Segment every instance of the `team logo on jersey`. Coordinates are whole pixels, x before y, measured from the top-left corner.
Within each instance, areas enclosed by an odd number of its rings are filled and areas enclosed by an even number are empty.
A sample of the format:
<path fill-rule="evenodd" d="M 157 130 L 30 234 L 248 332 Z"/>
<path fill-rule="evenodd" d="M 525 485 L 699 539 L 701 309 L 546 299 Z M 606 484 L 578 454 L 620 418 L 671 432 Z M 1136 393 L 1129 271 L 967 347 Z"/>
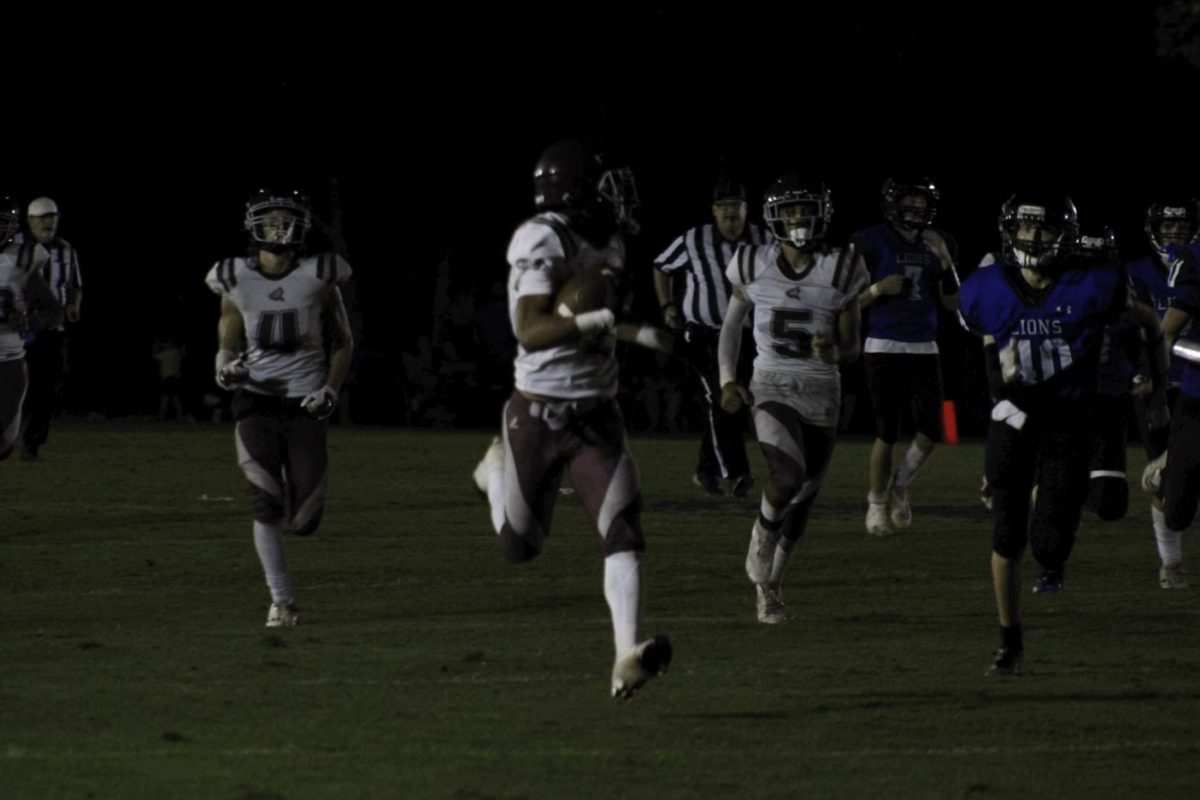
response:
<path fill-rule="evenodd" d="M 785 293 L 787 297 L 794 299 L 799 300 L 801 295 L 801 287 L 796 286 L 789 289 Z"/>
<path fill-rule="evenodd" d="M 284 290 L 282 286 L 271 292 L 268 296 L 269 299 L 274 301 L 283 302 L 285 298 L 284 297 Z"/>

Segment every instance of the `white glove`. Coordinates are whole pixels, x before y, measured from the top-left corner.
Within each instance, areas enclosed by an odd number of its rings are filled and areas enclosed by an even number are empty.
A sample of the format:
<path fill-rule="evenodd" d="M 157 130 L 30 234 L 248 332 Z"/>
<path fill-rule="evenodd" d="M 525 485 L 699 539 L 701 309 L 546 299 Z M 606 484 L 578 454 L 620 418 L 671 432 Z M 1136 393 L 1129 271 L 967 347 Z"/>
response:
<path fill-rule="evenodd" d="M 1009 400 L 1000 400 L 993 408 L 991 414 L 992 420 L 1005 423 L 1017 430 L 1021 430 L 1027 419 L 1027 414 L 1021 410 Z"/>
<path fill-rule="evenodd" d="M 1004 383 L 1012 383 L 1020 379 L 1020 365 L 1018 361 L 1014 341 L 1010 341 L 1008 345 L 998 352 L 999 360 L 1001 368 L 1002 379 Z"/>
<path fill-rule="evenodd" d="M 327 385 L 305 396 L 302 401 L 302 407 L 310 414 L 319 419 L 324 419 L 330 416 L 337 407 L 338 399 L 338 393 L 332 386 Z"/>
<path fill-rule="evenodd" d="M 217 353 L 215 363 L 215 381 L 223 389 L 231 391 L 249 382 L 249 369 L 243 359 L 238 357 L 233 351 L 222 349 Z"/>

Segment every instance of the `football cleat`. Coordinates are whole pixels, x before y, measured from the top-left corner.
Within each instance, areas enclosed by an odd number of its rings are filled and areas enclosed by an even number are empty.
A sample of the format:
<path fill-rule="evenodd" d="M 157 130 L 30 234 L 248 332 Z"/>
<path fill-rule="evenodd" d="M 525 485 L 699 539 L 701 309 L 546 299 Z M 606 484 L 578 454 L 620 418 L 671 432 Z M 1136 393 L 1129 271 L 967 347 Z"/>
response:
<path fill-rule="evenodd" d="M 1023 650 L 1001 646 L 995 653 L 992 664 L 985 673 L 986 676 L 1019 676 L 1022 672 Z"/>
<path fill-rule="evenodd" d="M 1152 494 L 1156 494 L 1160 491 L 1162 482 L 1162 472 L 1166 465 L 1167 461 L 1167 452 L 1164 452 L 1155 459 L 1149 462 L 1145 468 L 1142 475 L 1141 484 L 1143 491 Z"/>
<path fill-rule="evenodd" d="M 669 638 L 663 635 L 656 635 L 651 639 L 644 641 L 638 645 L 626 656 L 618 658 L 613 667 L 611 689 L 613 698 L 628 700 L 649 680 L 666 672 L 673 656 L 672 647 Z"/>
<path fill-rule="evenodd" d="M 771 531 L 762 526 L 761 519 L 756 519 L 752 529 L 752 533 L 745 564 L 745 570 L 750 580 L 756 584 L 766 584 L 769 579 L 774 557 L 775 549 L 781 535 L 779 530 Z"/>
<path fill-rule="evenodd" d="M 754 477 L 749 474 L 745 474 L 729 480 L 732 495 L 737 498 L 745 498 L 755 483 Z"/>
<path fill-rule="evenodd" d="M 1041 574 L 1035 582 L 1031 590 L 1035 593 L 1049 593 L 1063 591 L 1064 587 L 1063 573 L 1058 570 L 1043 570 Z"/>
<path fill-rule="evenodd" d="M 888 503 L 873 503 L 869 502 L 866 518 L 866 530 L 868 534 L 882 537 L 892 535 L 894 532 L 889 524 L 888 515 Z"/>
<path fill-rule="evenodd" d="M 1189 588 L 1189 585 L 1186 572 L 1181 561 L 1175 561 L 1162 565 L 1159 572 L 1159 584 L 1162 589 L 1184 589 Z"/>
<path fill-rule="evenodd" d="M 756 587 L 756 607 L 758 621 L 765 624 L 777 624 L 785 622 L 788 618 L 782 598 L 781 587 L 759 584 Z"/>
<path fill-rule="evenodd" d="M 723 495 L 719 478 L 715 476 L 699 472 L 695 472 L 692 477 L 693 484 L 700 488 L 710 495 Z"/>
<path fill-rule="evenodd" d="M 893 477 L 889 500 L 888 516 L 894 530 L 900 530 L 910 527 L 912 522 L 912 514 L 909 499 L 909 491 L 907 487 L 901 489 L 897 486 Z"/>
<path fill-rule="evenodd" d="M 285 603 L 272 603 L 268 615 L 265 625 L 267 627 L 292 627 L 297 625 L 299 616 L 298 609 L 294 602 L 289 601 Z"/>
<path fill-rule="evenodd" d="M 504 444 L 500 436 L 494 436 L 486 452 L 472 473 L 473 480 L 476 491 L 487 501 L 488 497 L 488 485 L 490 476 L 493 472 L 504 468 Z"/>

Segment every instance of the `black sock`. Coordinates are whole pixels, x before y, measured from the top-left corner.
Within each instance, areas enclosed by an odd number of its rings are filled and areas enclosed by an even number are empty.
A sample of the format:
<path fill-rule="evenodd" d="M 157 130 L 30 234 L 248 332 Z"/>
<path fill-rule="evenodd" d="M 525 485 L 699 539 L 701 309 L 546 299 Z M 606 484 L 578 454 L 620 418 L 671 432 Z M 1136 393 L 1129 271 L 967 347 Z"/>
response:
<path fill-rule="evenodd" d="M 1014 651 L 1023 652 L 1023 642 L 1022 629 L 1020 623 L 1010 626 L 1000 626 L 1001 638 L 1002 646 Z"/>

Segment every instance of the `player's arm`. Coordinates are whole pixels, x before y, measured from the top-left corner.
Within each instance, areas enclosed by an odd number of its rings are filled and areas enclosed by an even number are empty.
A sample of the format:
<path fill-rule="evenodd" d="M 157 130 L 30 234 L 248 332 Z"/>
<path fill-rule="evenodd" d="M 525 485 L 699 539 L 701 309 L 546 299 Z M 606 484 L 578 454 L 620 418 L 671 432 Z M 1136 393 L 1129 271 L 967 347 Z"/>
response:
<path fill-rule="evenodd" d="M 825 363 L 838 364 L 853 362 L 859 355 L 861 347 L 860 342 L 861 316 L 860 304 L 851 301 L 837 316 L 834 326 L 834 338 L 828 338 L 821 334 L 814 336 L 812 342 L 814 356 Z"/>
<path fill-rule="evenodd" d="M 327 316 L 332 322 L 330 333 L 331 337 L 331 350 L 327 383 L 334 391 L 339 391 L 348 373 L 353 354 L 353 336 L 340 287 L 335 286 L 326 294 L 323 316 Z"/>
<path fill-rule="evenodd" d="M 514 324 L 517 339 L 526 351 L 532 352 L 566 344 L 600 333 L 611 331 L 615 325 L 615 316 L 611 310 L 603 309 L 585 312 L 574 316 L 563 316 L 556 312 L 554 305 L 555 297 L 549 294 L 522 295 L 517 300 Z"/>
<path fill-rule="evenodd" d="M 79 321 L 80 317 L 80 310 L 82 301 L 83 291 L 81 287 L 76 286 L 69 289 L 69 299 L 65 311 L 67 320 L 74 323 Z"/>
<path fill-rule="evenodd" d="M 869 284 L 857 295 L 857 301 L 860 308 L 865 308 L 883 297 L 897 295 L 902 292 L 904 280 L 900 274 L 894 273 L 883 277 L 874 283 Z M 872 277 L 875 273 L 879 260 L 872 244 L 862 240 L 858 240 L 851 243 L 850 249 L 853 254 L 861 258 Z"/>
<path fill-rule="evenodd" d="M 232 389 L 246 382 L 249 376 L 248 370 L 238 355 L 244 335 L 244 320 L 235 303 L 227 296 L 221 296 L 221 312 L 218 324 L 218 350 L 215 363 L 216 382 L 223 388 Z"/>
<path fill-rule="evenodd" d="M 723 319 L 718 342 L 718 354 L 719 376 L 721 387 L 721 406 L 727 413 L 736 413 L 742 406 L 751 404 L 753 400 L 748 390 L 736 382 L 738 356 L 741 348 L 744 320 L 753 308 L 753 304 L 745 295 L 741 286 L 734 285 L 726 313 Z"/>
<path fill-rule="evenodd" d="M 943 307 L 949 311 L 957 311 L 959 307 L 959 292 L 960 282 L 954 264 L 954 259 L 949 245 L 939 232 L 931 229 L 925 229 L 921 235 L 923 240 L 939 261 L 940 267 L 938 287 L 940 301 Z"/>

